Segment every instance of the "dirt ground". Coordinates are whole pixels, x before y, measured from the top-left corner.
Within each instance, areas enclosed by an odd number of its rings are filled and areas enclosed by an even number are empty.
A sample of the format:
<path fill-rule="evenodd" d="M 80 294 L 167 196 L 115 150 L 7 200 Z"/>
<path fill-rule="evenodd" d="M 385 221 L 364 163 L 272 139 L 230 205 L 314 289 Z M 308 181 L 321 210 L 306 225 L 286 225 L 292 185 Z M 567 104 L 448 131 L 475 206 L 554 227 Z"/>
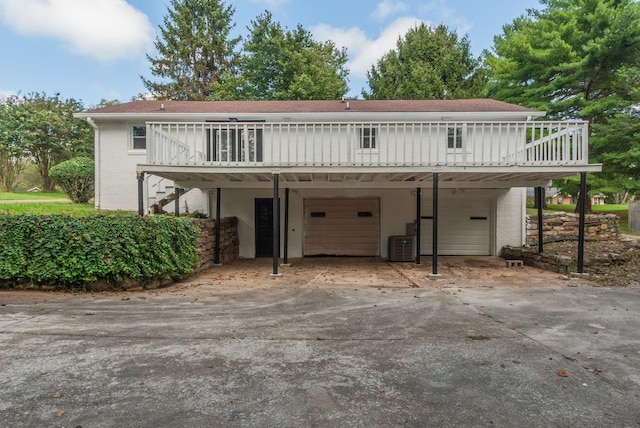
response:
<path fill-rule="evenodd" d="M 498 257 L 482 256 L 459 257 L 455 256 L 441 256 L 438 260 L 438 276 L 432 276 L 431 257 L 424 257 L 421 264 L 388 262 L 381 258 L 342 258 L 328 257 L 291 259 L 291 267 L 279 267 L 279 273 L 283 276 L 266 280 L 272 271 L 272 260 L 260 259 L 251 259 L 241 260 L 208 270 L 188 280 L 171 287 L 171 292 L 188 293 L 203 291 L 210 288 L 235 287 L 275 288 L 283 286 L 295 288 L 338 288 L 342 287 L 357 288 L 397 289 L 457 287 L 498 287 L 503 285 L 529 287 L 536 286 L 543 286 L 551 280 L 564 279 L 572 284 L 585 283 L 584 278 L 574 278 L 528 266 L 508 268 L 504 260 Z"/>

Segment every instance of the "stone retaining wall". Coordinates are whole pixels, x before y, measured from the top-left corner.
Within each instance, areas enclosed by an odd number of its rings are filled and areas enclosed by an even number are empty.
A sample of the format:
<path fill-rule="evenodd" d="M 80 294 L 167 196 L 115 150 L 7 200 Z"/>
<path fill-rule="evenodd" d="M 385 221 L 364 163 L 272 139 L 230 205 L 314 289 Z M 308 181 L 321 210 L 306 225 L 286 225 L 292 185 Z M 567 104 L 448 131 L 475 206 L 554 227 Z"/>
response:
<path fill-rule="evenodd" d="M 539 254 L 536 247 L 513 247 L 507 246 L 502 249 L 502 257 L 508 260 L 522 260 L 525 265 L 540 268 L 546 270 L 568 274 L 571 270 L 575 270 L 576 263 L 574 258 L 563 256 L 543 254 Z"/>
<path fill-rule="evenodd" d="M 196 272 L 201 271 L 213 266 L 215 261 L 215 232 L 216 224 L 215 219 L 190 219 L 200 231 L 197 236 L 197 241 L 198 265 Z M 220 263 L 226 263 L 239 259 L 239 250 L 238 221 L 237 217 L 227 217 L 221 219 L 220 223 L 221 227 L 220 240 Z"/>
<path fill-rule="evenodd" d="M 579 219 L 578 215 L 561 212 L 551 213 L 543 214 L 543 237 L 545 242 L 569 238 L 577 238 L 579 230 Z M 618 216 L 613 214 L 600 215 L 592 214 L 585 215 L 585 237 L 588 239 L 594 239 L 600 241 L 618 240 L 620 232 L 620 220 Z M 538 215 L 528 215 L 526 218 L 526 238 L 527 245 L 537 245 L 538 241 Z"/>
<path fill-rule="evenodd" d="M 502 249 L 502 257 L 508 260 L 522 260 L 525 265 L 531 266 L 551 271 L 567 274 L 577 271 L 577 256 L 571 257 L 565 255 L 538 253 L 537 247 L 513 247 L 507 246 Z M 606 270 L 615 265 L 621 265 L 629 261 L 628 254 L 608 253 L 605 252 L 585 261 L 585 269 L 592 272 L 597 272 L 600 270 Z"/>

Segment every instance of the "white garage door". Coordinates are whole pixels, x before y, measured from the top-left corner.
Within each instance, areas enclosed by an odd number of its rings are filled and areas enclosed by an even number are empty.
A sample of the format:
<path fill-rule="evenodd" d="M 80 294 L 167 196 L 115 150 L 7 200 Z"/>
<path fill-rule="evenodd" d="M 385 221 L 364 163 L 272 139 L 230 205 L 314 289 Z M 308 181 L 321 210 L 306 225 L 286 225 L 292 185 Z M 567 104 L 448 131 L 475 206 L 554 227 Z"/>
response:
<path fill-rule="evenodd" d="M 380 204 L 378 198 L 334 198 L 330 199 L 304 199 L 305 220 L 304 256 L 322 255 L 355 256 L 380 256 L 379 238 L 380 234 Z"/>
<path fill-rule="evenodd" d="M 439 199 L 438 222 L 438 254 L 445 255 L 491 255 L 490 243 L 492 203 L 490 199 L 482 198 L 468 198 Z M 422 204 L 421 241 L 421 255 L 431 255 L 433 242 L 432 237 L 433 222 L 432 217 L 432 200 L 423 200 Z"/>

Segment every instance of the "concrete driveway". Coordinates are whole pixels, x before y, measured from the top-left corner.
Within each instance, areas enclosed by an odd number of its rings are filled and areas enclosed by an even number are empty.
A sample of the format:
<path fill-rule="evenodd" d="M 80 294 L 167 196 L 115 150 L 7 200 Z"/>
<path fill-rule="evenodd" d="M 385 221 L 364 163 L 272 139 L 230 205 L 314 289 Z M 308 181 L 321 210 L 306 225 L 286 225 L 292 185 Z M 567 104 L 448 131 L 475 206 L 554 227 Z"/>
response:
<path fill-rule="evenodd" d="M 507 269 L 501 260 L 492 258 L 441 258 L 441 279 L 426 280 L 430 265 L 394 264 L 372 259 L 296 259 L 280 279 L 267 279 L 271 262 L 262 260 L 234 262 L 167 289 L 140 292 L 85 294 L 0 291 L 0 426 L 102 427 L 131 426 L 314 427 L 534 426 L 640 427 L 640 288 L 597 288 L 585 282 L 526 267 Z"/>

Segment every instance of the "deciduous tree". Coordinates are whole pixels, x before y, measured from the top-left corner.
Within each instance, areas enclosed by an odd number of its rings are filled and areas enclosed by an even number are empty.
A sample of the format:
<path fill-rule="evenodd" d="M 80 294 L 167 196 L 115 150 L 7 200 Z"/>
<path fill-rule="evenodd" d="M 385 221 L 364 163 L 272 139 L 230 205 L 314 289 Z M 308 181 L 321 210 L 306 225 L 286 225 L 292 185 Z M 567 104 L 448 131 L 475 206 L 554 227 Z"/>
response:
<path fill-rule="evenodd" d="M 445 99 L 476 98 L 483 92 L 487 77 L 480 58 L 474 58 L 471 52 L 469 39 L 465 37 L 459 38 L 457 34 L 442 25 L 432 28 L 423 23 L 409 30 L 405 36 L 398 39 L 396 49 L 387 53 L 373 66 L 367 74 L 370 91 L 363 91 L 362 95 L 367 99 Z"/>
<path fill-rule="evenodd" d="M 67 159 L 77 156 L 86 156 L 93 157 L 93 130 L 87 123 L 73 117 L 73 113 L 83 110 L 82 103 L 73 99 L 62 99 L 58 93 L 50 97 L 43 93 L 34 93 L 26 96 L 16 97 L 10 104 L 5 105 L 6 111 L 0 126 L 2 130 L 2 140 L 9 143 L 16 156 L 20 155 L 25 157 L 35 164 L 38 170 L 45 190 L 50 191 L 54 189 L 55 183 L 49 178 L 49 171 L 51 167 Z"/>
<path fill-rule="evenodd" d="M 19 99 L 17 96 L 11 96 L 4 99 L 0 100 L 0 191 L 9 192 L 14 191 L 21 173 L 28 163 L 28 155 L 26 149 L 21 143 L 20 135 L 16 131 L 20 124 L 18 116 L 16 114 L 16 105 Z"/>
<path fill-rule="evenodd" d="M 278 100 L 303 99 L 340 99 L 348 90 L 346 79 L 348 72 L 346 68 L 347 57 L 345 49 L 338 49 L 333 42 L 319 42 L 313 39 L 312 34 L 299 25 L 293 30 L 289 30 L 273 20 L 271 13 L 266 11 L 252 22 L 248 39 L 244 44 L 240 64 L 240 73 L 237 77 L 228 73 L 223 80 L 222 89 L 215 92 L 216 98 L 233 99 Z"/>

